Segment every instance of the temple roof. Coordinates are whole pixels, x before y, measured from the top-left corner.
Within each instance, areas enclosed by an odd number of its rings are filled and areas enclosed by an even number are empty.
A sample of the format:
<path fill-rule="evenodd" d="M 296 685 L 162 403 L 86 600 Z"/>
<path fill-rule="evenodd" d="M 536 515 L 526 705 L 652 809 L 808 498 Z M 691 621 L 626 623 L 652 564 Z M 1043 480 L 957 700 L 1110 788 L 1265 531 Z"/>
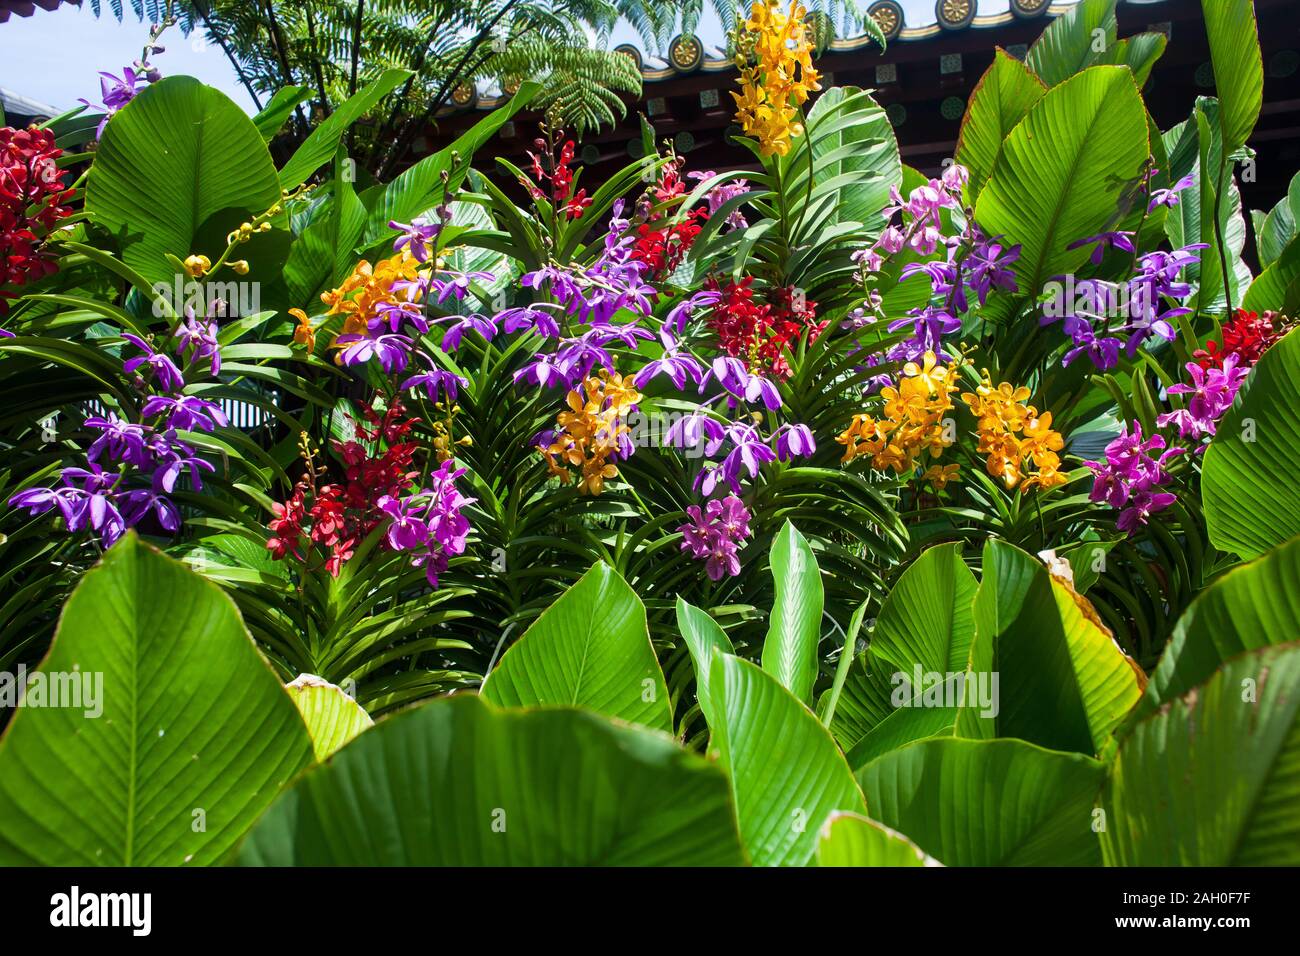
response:
<path fill-rule="evenodd" d="M 74 3 L 79 5 L 80 0 L 0 0 L 0 23 L 6 22 L 12 15 L 27 17 L 32 15 L 36 9 L 53 10 L 62 3 Z"/>
<path fill-rule="evenodd" d="M 1022 21 L 1061 16 L 1081 0 L 871 0 L 866 8 L 890 44 L 934 40 L 966 31 L 990 31 L 989 44 L 997 44 L 996 28 Z M 634 59 L 647 85 L 693 73 L 723 72 L 735 68 L 722 45 L 721 32 L 715 23 L 712 31 L 702 27 L 696 34 L 675 36 L 663 57 L 649 52 L 634 43 L 619 43 L 614 49 Z M 443 112 L 469 108 L 489 110 L 503 103 L 514 90 L 499 90 L 494 82 L 473 87 L 466 83 L 453 94 L 453 105 Z M 870 48 L 877 41 L 863 29 L 851 36 L 835 36 L 825 49 L 832 54 Z M 1122 7 L 1151 8 L 1154 15 L 1167 0 L 1120 0 Z M 649 88 L 642 94 L 647 97 L 654 95 Z"/>

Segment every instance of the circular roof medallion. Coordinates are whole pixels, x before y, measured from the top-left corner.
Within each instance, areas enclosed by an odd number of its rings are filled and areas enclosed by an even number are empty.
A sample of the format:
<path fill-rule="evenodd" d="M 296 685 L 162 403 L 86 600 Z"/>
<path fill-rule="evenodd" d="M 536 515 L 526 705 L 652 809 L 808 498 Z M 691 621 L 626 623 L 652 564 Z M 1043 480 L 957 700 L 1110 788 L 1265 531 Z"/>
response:
<path fill-rule="evenodd" d="M 635 45 L 628 43 L 624 43 L 614 47 L 613 52 L 620 53 L 628 57 L 633 61 L 637 70 L 640 71 L 643 69 L 643 60 L 641 52 Z"/>
<path fill-rule="evenodd" d="M 894 41 L 904 27 L 904 13 L 900 4 L 894 0 L 879 0 L 868 8 L 868 14 L 876 23 L 884 34 L 887 41 Z"/>
<path fill-rule="evenodd" d="M 668 52 L 668 61 L 676 71 L 683 73 L 689 73 L 699 68 L 703 61 L 704 55 L 703 43 L 694 35 L 679 35 L 671 41 Z"/>
<path fill-rule="evenodd" d="M 940 108 L 941 115 L 946 119 L 952 121 L 961 119 L 965 112 L 966 106 L 966 102 L 962 97 L 956 96 L 949 96 L 942 101 Z"/>
<path fill-rule="evenodd" d="M 673 139 L 673 143 L 675 150 L 679 153 L 683 153 L 688 152 L 694 148 L 696 143 L 694 135 L 691 132 L 683 130 L 675 135 Z"/>
<path fill-rule="evenodd" d="M 465 108 L 474 106 L 477 102 L 478 98 L 478 92 L 476 87 L 473 83 L 467 82 L 463 82 L 456 86 L 451 95 L 452 102 L 458 107 Z"/>
<path fill-rule="evenodd" d="M 1208 61 L 1200 64 L 1196 69 L 1194 76 L 1194 80 L 1197 86 L 1208 88 L 1214 86 L 1214 75 L 1212 63 Z"/>
<path fill-rule="evenodd" d="M 825 13 L 817 9 L 808 14 L 806 22 L 809 28 L 809 38 L 813 44 L 814 50 L 818 52 L 824 51 L 835 37 L 835 29 L 831 18 Z"/>
<path fill-rule="evenodd" d="M 1011 11 L 1016 17 L 1027 19 L 1042 15 L 1047 9 L 1049 5 L 1049 0 L 1011 0 Z"/>
<path fill-rule="evenodd" d="M 510 96 L 514 96 L 518 91 L 522 84 L 522 79 L 518 76 L 511 76 L 505 78 L 502 83 L 502 90 L 505 95 Z"/>
<path fill-rule="evenodd" d="M 942 28 L 949 30 L 957 30 L 967 28 L 975 17 L 976 7 L 974 0 L 937 0 L 935 7 L 937 21 Z"/>
<path fill-rule="evenodd" d="M 892 126 L 898 127 L 904 124 L 907 118 L 907 111 L 905 107 L 898 103 L 894 103 L 887 107 L 885 112 L 888 119 Z"/>

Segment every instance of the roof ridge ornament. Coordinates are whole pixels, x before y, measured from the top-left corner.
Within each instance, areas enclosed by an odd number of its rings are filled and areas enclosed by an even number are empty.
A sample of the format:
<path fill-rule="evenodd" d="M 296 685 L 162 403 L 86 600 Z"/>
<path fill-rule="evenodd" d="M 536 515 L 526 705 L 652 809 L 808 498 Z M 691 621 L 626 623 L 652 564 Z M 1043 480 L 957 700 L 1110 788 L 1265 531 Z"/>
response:
<path fill-rule="evenodd" d="M 976 5 L 974 0 L 936 0 L 935 10 L 938 23 L 944 30 L 961 30 L 969 26 L 976 16 Z"/>
<path fill-rule="evenodd" d="M 904 10 L 896 0 L 878 0 L 869 7 L 867 12 L 880 28 L 888 42 L 894 41 L 901 32 L 904 26 L 905 18 Z"/>

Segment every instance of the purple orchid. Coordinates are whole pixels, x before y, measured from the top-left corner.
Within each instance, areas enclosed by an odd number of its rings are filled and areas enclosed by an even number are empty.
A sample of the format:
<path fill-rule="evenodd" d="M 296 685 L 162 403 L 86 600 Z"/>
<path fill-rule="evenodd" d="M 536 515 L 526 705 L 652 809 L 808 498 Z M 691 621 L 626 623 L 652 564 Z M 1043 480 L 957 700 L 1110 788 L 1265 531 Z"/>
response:
<path fill-rule="evenodd" d="M 705 373 L 703 368 L 693 356 L 679 350 L 677 341 L 671 333 L 668 322 L 660 330 L 659 337 L 664 348 L 664 353 L 662 357 L 646 363 L 633 379 L 633 384 L 640 391 L 654 378 L 659 375 L 667 375 L 677 390 L 684 390 L 687 382 L 692 382 L 697 387 L 702 383 Z"/>
<path fill-rule="evenodd" d="M 1099 265 L 1102 261 L 1107 246 L 1132 254 L 1135 250 L 1133 243 L 1134 231 L 1108 231 L 1083 238 L 1069 244 L 1066 250 L 1074 250 L 1090 245 L 1095 245 L 1090 257 L 1092 265 Z"/>
<path fill-rule="evenodd" d="M 437 324 L 449 323 L 445 328 L 441 346 L 444 351 L 455 352 L 459 347 L 466 331 L 475 331 L 486 341 L 491 341 L 499 331 L 493 319 L 485 315 L 473 313 L 465 316 L 449 316 L 436 320 Z"/>
<path fill-rule="evenodd" d="M 396 253 L 406 248 L 417 262 L 424 263 L 429 259 L 429 244 L 434 242 L 442 230 L 444 224 L 450 217 L 450 210 L 439 206 L 439 222 L 431 222 L 425 217 L 418 217 L 408 224 L 392 221 L 388 222 L 389 228 L 399 231 L 400 235 L 394 242 L 393 248 Z"/>
<path fill-rule="evenodd" d="M 137 370 L 142 366 L 148 366 L 156 377 L 159 385 L 164 391 L 179 392 L 184 386 L 184 379 L 179 369 L 169 357 L 154 350 L 152 346 L 143 339 L 131 333 L 123 333 L 122 338 L 146 354 L 127 360 L 123 365 L 124 372 L 128 374 L 138 374 Z"/>
<path fill-rule="evenodd" d="M 337 336 L 336 343 L 347 347 L 340 354 L 340 363 L 349 367 L 364 364 L 372 359 L 377 359 L 385 372 L 390 375 L 403 370 L 407 367 L 414 340 L 405 335 L 393 333 L 383 333 L 370 335 L 346 334 Z"/>
<path fill-rule="evenodd" d="M 192 306 L 187 306 L 184 313 L 184 319 L 177 327 L 172 336 L 178 340 L 176 348 L 177 354 L 184 358 L 187 352 L 191 353 L 187 360 L 187 364 L 209 360 L 210 374 L 214 377 L 219 374 L 221 366 L 220 346 L 217 337 L 217 322 L 207 319 L 198 319 Z"/>
<path fill-rule="evenodd" d="M 147 399 L 141 410 L 142 417 L 148 418 L 157 415 L 167 415 L 167 428 L 176 430 L 212 432 L 216 426 L 227 427 L 230 422 L 218 403 L 193 396 L 182 396 L 178 397 L 155 395 Z"/>
<path fill-rule="evenodd" d="M 1195 173 L 1191 173 L 1167 189 L 1157 189 L 1152 192 L 1147 212 L 1153 211 L 1157 206 L 1163 206 L 1171 208 L 1180 202 L 1178 193 L 1194 185 L 1196 180 Z"/>

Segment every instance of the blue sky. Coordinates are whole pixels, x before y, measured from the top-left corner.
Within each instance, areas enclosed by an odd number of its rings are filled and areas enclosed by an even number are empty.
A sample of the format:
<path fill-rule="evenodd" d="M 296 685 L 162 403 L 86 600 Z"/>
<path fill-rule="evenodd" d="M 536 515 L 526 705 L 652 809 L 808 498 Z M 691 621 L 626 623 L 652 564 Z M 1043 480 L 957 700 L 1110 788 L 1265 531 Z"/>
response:
<path fill-rule="evenodd" d="M 129 16 L 121 24 L 108 15 L 96 19 L 87 5 L 82 7 L 62 6 L 53 11 L 37 10 L 30 18 L 14 17 L 0 26 L 0 86 L 62 110 L 73 107 L 81 96 L 94 101 L 99 97 L 98 70 L 118 71 L 138 57 L 149 27 Z M 251 112 L 254 106 L 219 47 L 206 47 L 197 35 L 186 39 L 174 28 L 164 36 L 165 53 L 157 57 L 157 64 L 164 74 L 190 74 L 226 92 L 242 107 Z M 935 22 L 933 0 L 901 0 L 909 27 Z M 1008 9 L 1008 0 L 980 0 L 980 14 L 1000 13 Z M 716 19 L 710 16 L 700 31 L 706 43 L 718 43 Z M 630 29 L 617 29 L 611 43 L 636 40 Z"/>
<path fill-rule="evenodd" d="M 54 11 L 37 10 L 30 18 L 14 17 L 0 26 L 0 86 L 63 110 L 74 107 L 81 96 L 95 102 L 100 96 L 98 71 L 118 72 L 139 57 L 150 27 L 128 15 L 120 25 L 110 14 L 96 19 L 87 4 L 83 7 L 61 6 Z M 189 74 L 223 90 L 246 110 L 253 111 L 252 101 L 236 80 L 233 70 L 218 47 L 203 48 L 197 36 L 185 38 L 173 27 L 161 40 L 167 51 L 155 59 L 163 74 Z"/>

